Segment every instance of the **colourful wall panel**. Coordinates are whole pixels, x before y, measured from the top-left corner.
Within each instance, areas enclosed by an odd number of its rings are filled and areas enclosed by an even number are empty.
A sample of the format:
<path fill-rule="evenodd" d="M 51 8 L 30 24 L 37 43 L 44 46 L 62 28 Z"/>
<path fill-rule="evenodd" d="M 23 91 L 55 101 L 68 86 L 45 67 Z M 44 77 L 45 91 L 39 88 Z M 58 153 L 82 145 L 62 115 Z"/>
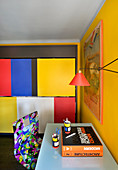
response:
<path fill-rule="evenodd" d="M 0 96 L 11 96 L 11 60 L 9 59 L 0 59 Z"/>
<path fill-rule="evenodd" d="M 12 96 L 32 96 L 32 68 L 31 59 L 11 59 L 11 75 L 12 91 Z"/>
<path fill-rule="evenodd" d="M 14 97 L 0 97 L 0 133 L 13 133 L 13 130 L 12 123 L 17 120 L 17 109 L 16 98 Z"/>
<path fill-rule="evenodd" d="M 75 121 L 75 97 L 57 97 L 55 98 L 54 99 L 54 122 L 57 123 L 63 123 L 63 119 L 64 121 L 67 117 L 73 124 Z"/>
<path fill-rule="evenodd" d="M 54 121 L 54 98 L 52 97 L 17 97 L 17 119 L 18 119 L 32 112 L 37 111 L 38 111 L 39 119 L 39 131 L 40 133 L 44 133 L 45 129 L 47 123 L 53 123 Z"/>
<path fill-rule="evenodd" d="M 69 59 L 65 58 L 67 59 L 37 59 L 37 84 L 38 96 L 75 96 L 75 87 L 69 85 L 70 81 L 71 81 L 75 74 L 75 59 L 73 58 Z"/>

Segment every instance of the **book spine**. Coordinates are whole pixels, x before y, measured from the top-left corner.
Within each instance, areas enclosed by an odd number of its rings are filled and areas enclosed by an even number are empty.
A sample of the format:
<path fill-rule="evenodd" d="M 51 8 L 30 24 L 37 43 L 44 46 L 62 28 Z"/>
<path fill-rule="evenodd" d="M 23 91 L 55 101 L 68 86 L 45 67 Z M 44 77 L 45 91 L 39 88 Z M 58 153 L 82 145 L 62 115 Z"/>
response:
<path fill-rule="evenodd" d="M 103 156 L 103 146 L 94 145 L 92 146 L 62 146 L 62 156 L 65 157 L 74 157 L 72 156 L 77 157 L 99 157 Z"/>

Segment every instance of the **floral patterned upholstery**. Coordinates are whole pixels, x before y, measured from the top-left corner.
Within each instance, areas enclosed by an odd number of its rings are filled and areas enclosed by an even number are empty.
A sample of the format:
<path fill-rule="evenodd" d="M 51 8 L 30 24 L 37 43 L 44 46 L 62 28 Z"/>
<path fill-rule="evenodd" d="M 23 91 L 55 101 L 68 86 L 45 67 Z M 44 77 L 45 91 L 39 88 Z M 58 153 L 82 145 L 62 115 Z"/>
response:
<path fill-rule="evenodd" d="M 14 153 L 15 157 L 17 160 L 19 162 L 25 167 L 28 169 L 35 169 L 36 164 L 37 160 L 41 145 L 42 141 L 42 140 L 39 136 L 38 132 L 39 122 L 37 117 L 38 115 L 37 111 L 34 112 L 29 114 L 18 120 L 13 123 L 14 135 Z M 29 122 L 29 125 L 25 126 L 25 122 L 27 118 Z"/>

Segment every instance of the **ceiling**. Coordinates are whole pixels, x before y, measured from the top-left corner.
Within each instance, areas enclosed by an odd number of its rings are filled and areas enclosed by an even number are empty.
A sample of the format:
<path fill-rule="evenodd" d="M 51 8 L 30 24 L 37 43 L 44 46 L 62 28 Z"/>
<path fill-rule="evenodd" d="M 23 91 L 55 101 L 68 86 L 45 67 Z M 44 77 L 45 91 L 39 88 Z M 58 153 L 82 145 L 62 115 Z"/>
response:
<path fill-rule="evenodd" d="M 79 42 L 82 37 L 94 18 L 99 10 L 103 4 L 105 0 L 50 0 L 0 0 L 0 43 L 17 42 L 58 42 Z"/>

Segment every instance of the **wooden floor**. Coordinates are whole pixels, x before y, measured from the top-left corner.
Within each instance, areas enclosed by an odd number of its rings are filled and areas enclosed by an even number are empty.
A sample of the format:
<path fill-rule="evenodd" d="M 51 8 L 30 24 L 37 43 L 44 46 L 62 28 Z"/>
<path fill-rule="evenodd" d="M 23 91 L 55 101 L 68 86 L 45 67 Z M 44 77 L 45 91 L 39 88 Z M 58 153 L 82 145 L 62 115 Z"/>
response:
<path fill-rule="evenodd" d="M 13 135 L 0 135 L 0 170 L 26 170 L 26 168 L 25 168 L 18 162 L 17 161 L 14 156 L 14 142 Z M 40 136 L 43 137 L 43 135 Z"/>

